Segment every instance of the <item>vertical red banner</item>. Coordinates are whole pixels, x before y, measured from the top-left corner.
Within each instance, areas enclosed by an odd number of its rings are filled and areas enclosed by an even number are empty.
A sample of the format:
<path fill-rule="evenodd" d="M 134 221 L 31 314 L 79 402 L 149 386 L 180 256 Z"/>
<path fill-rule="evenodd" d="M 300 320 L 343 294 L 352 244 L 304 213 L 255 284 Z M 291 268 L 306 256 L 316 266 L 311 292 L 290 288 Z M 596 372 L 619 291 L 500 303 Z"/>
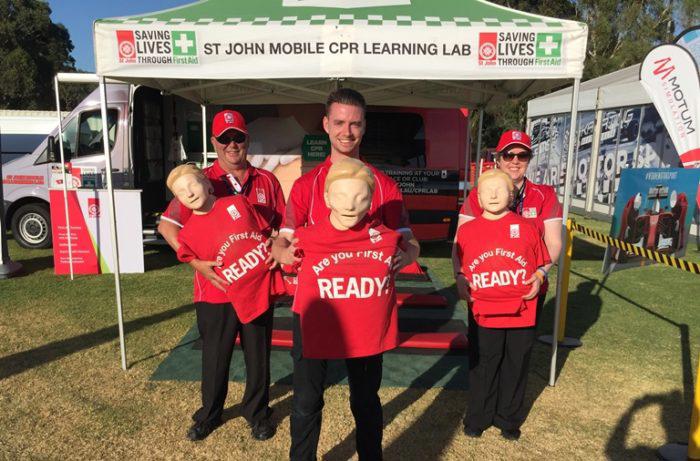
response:
<path fill-rule="evenodd" d="M 73 269 L 74 274 L 100 274 L 100 269 L 96 253 L 84 216 L 79 204 L 76 191 L 67 191 L 68 206 L 71 234 L 71 246 Z M 50 190 L 50 207 L 54 260 L 54 270 L 56 274 L 70 274 L 67 228 L 63 196 L 63 190 Z"/>

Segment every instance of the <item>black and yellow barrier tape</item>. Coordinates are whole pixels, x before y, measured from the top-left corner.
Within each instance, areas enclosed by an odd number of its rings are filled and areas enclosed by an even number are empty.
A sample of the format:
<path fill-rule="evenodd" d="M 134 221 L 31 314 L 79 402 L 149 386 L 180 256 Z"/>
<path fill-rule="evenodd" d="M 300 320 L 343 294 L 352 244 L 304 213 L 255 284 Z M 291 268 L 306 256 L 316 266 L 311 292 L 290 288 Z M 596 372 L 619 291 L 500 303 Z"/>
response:
<path fill-rule="evenodd" d="M 571 228 L 605 244 L 625 251 L 657 262 L 675 268 L 698 275 L 700 275 L 700 265 L 686 260 L 637 246 L 609 236 L 593 230 L 579 224 L 572 220 L 571 223 Z"/>

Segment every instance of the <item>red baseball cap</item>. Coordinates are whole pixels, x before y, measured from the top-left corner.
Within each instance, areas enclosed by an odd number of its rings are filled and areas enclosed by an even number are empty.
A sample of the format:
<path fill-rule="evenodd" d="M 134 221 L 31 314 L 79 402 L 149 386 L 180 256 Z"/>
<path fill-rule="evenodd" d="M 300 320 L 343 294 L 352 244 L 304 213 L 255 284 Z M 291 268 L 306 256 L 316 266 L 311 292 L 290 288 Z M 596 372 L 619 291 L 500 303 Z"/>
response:
<path fill-rule="evenodd" d="M 212 125 L 212 135 L 215 137 L 219 137 L 226 131 L 230 129 L 234 129 L 247 135 L 248 133 L 245 120 L 239 112 L 232 110 L 224 110 L 217 113 L 214 117 Z"/>
<path fill-rule="evenodd" d="M 513 146 L 519 146 L 531 151 L 531 138 L 524 132 L 516 130 L 511 130 L 504 132 L 501 136 L 497 146 L 496 151 L 500 153 L 505 151 L 509 148 Z"/>

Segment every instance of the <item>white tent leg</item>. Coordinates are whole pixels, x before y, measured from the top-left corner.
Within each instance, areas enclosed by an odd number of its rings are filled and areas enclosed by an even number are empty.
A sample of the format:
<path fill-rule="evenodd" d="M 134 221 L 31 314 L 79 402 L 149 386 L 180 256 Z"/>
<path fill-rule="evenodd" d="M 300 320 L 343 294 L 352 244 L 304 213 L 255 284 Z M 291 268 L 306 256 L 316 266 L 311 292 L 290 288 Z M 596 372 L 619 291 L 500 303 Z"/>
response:
<path fill-rule="evenodd" d="M 595 125 L 591 147 L 591 152 L 589 160 L 589 169 L 587 179 L 587 188 L 585 200 L 585 211 L 590 213 L 593 209 L 593 205 L 596 182 L 596 177 L 600 155 L 600 148 L 602 124 L 603 111 L 599 108 L 596 112 Z"/>
<path fill-rule="evenodd" d="M 201 104 L 202 118 L 202 149 L 203 155 L 202 164 L 202 168 L 206 168 L 208 166 L 207 149 L 207 129 L 206 118 L 207 120 L 206 111 L 206 106 Z"/>
<path fill-rule="evenodd" d="M 478 127 L 477 146 L 477 150 L 475 168 L 475 176 L 474 180 L 476 185 L 480 172 L 480 167 L 482 152 L 482 135 L 483 127 L 484 109 L 482 106 L 479 110 L 479 122 Z M 465 201 L 466 199 L 466 182 L 465 184 Z M 469 168 L 469 161 L 467 161 L 467 168 Z"/>
<path fill-rule="evenodd" d="M 114 264 L 115 287 L 117 308 L 120 346 L 121 360 L 122 369 L 127 371 L 126 352 L 124 334 L 123 315 L 121 294 L 120 273 L 118 244 L 116 222 L 114 192 L 113 188 L 111 155 L 109 143 L 109 135 L 107 109 L 106 88 L 105 78 L 101 77 L 99 82 L 102 125 L 103 147 L 104 150 L 107 186 L 109 197 L 109 205 L 112 253 Z"/>
<path fill-rule="evenodd" d="M 563 203 L 562 231 L 562 242 L 566 242 L 567 232 L 566 224 L 568 217 L 571 198 L 573 173 L 572 175 L 574 150 L 576 143 L 576 131 L 580 82 L 580 78 L 576 78 L 574 82 L 571 107 L 571 125 L 568 150 Z M 551 360 L 549 386 L 555 386 L 558 342 L 558 330 L 561 294 L 563 290 L 568 290 L 568 286 L 564 288 L 563 283 L 564 278 L 558 273 L 557 282 L 556 301 L 553 327 Z M 560 271 L 564 266 L 564 259 L 567 255 L 563 248 L 559 256 L 558 267 Z"/>
<path fill-rule="evenodd" d="M 66 231 L 68 252 L 70 279 L 74 281 L 74 276 L 72 252 L 72 244 L 67 191 L 67 181 L 65 165 L 65 158 L 62 134 L 62 119 L 60 107 L 59 86 L 58 76 L 54 76 L 55 97 L 58 125 L 58 136 L 62 176 L 62 184 L 66 225 Z"/>

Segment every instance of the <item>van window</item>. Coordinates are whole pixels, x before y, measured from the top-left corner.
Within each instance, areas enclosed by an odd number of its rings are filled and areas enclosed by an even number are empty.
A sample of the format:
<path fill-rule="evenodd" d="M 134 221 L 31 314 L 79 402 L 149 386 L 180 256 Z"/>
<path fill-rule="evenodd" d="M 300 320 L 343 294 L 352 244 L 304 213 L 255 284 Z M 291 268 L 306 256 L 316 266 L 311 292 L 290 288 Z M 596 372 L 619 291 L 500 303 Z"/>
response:
<path fill-rule="evenodd" d="M 81 113 L 80 118 L 79 129 L 77 139 L 77 151 L 73 151 L 76 157 L 82 157 L 104 153 L 102 138 L 102 125 L 101 112 L 98 110 Z M 112 109 L 108 111 L 108 132 L 110 149 L 113 148 L 116 137 L 118 114 L 117 110 Z M 66 137 L 68 140 L 68 134 L 66 129 Z"/>
<path fill-rule="evenodd" d="M 402 167 L 426 167 L 425 148 L 425 139 L 423 119 L 419 114 L 411 113 L 367 112 L 366 117 L 366 131 L 363 138 L 360 150 L 362 158 L 374 165 L 390 165 Z"/>
<path fill-rule="evenodd" d="M 65 125 L 62 133 L 64 153 L 65 160 L 68 161 L 73 158 L 99 154 L 103 153 L 101 113 L 98 109 L 93 111 L 85 112 L 69 120 Z M 109 130 L 109 141 L 110 149 L 113 148 L 116 137 L 116 129 L 118 117 L 118 111 L 114 109 L 108 110 Z M 46 148 L 34 163 L 38 165 L 49 162 L 48 155 L 48 150 Z M 56 157 L 56 161 L 60 163 L 60 152 L 57 138 L 54 144 L 54 152 Z"/>

